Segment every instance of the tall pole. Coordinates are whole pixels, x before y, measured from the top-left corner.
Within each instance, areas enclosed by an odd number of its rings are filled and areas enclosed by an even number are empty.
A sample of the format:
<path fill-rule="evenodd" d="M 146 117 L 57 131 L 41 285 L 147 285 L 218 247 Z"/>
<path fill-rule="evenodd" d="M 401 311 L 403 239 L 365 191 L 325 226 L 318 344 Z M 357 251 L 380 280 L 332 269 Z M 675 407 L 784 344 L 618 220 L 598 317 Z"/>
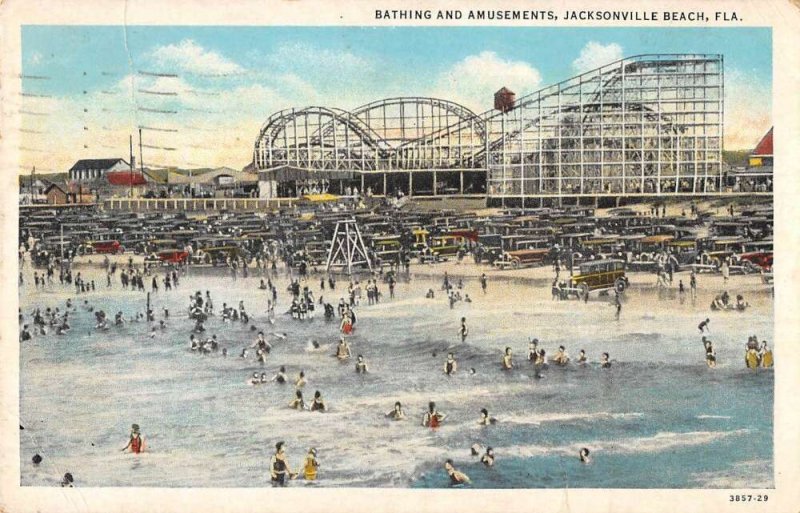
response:
<path fill-rule="evenodd" d="M 60 265 L 63 265 L 64 256 L 63 231 L 63 224 L 60 225 L 61 239 L 60 243 L 61 253 L 61 260 L 62 264 Z"/>
<path fill-rule="evenodd" d="M 143 129 L 139 128 L 139 139 L 140 161 L 140 171 L 142 175 L 143 178 L 144 176 L 143 163 L 142 142 L 142 130 Z"/>
<path fill-rule="evenodd" d="M 133 182 L 134 160 L 132 145 L 132 133 L 129 137 L 129 184 L 130 188 L 129 193 L 130 197 L 133 198 Z"/>

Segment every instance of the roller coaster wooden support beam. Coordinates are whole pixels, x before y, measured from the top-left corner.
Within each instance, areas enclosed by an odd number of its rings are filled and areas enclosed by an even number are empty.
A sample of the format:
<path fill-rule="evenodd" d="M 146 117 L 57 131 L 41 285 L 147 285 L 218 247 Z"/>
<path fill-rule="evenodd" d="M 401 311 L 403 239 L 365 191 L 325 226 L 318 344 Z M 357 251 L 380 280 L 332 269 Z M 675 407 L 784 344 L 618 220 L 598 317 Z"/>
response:
<path fill-rule="evenodd" d="M 332 239 L 326 264 L 326 271 L 330 271 L 333 268 L 346 270 L 348 275 L 353 273 L 353 267 L 365 265 L 372 272 L 372 265 L 368 250 L 363 240 L 356 221 L 352 219 L 337 222 Z"/>

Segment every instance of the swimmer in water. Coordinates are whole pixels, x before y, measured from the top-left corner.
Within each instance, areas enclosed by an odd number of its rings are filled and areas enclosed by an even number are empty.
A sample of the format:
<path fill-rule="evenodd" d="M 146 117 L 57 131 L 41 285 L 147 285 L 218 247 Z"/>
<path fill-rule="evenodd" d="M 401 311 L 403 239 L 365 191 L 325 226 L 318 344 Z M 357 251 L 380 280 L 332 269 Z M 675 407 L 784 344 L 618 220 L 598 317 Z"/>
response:
<path fill-rule="evenodd" d="M 579 457 L 581 462 L 587 464 L 591 462 L 591 460 L 589 456 L 590 452 L 588 448 L 582 448 L 579 453 Z"/>
<path fill-rule="evenodd" d="M 260 384 L 266 384 L 267 382 L 267 378 L 266 373 L 263 373 L 262 371 L 260 378 Z"/>
<path fill-rule="evenodd" d="M 464 473 L 459 471 L 454 467 L 452 459 L 449 459 L 445 461 L 444 467 L 450 479 L 451 485 L 458 485 L 468 483 L 470 482 L 470 478 Z"/>
<path fill-rule="evenodd" d="M 480 461 L 487 467 L 493 467 L 495 459 L 493 449 L 492 447 L 487 447 L 485 454 L 482 456 Z"/>
<path fill-rule="evenodd" d="M 466 321 L 465 317 L 461 317 L 461 325 L 459 329 L 459 333 L 461 338 L 461 342 L 464 343 L 469 333 L 468 327 L 466 325 Z"/>
<path fill-rule="evenodd" d="M 482 448 L 480 444 L 476 443 L 472 445 L 470 449 L 472 457 L 473 456 L 477 456 L 481 454 Z"/>
<path fill-rule="evenodd" d="M 145 443 L 143 437 L 141 436 L 140 429 L 138 424 L 132 424 L 131 432 L 129 440 L 127 444 L 121 451 L 124 452 L 130 448 L 130 452 L 137 454 L 143 452 L 145 448 Z"/>
<path fill-rule="evenodd" d="M 288 475 L 290 479 L 295 479 L 297 475 L 291 471 L 286 458 L 284 447 L 285 443 L 282 441 L 276 444 L 276 451 L 270 462 L 270 475 L 273 486 L 285 486 L 286 476 Z"/>
<path fill-rule="evenodd" d="M 300 388 L 304 387 L 307 383 L 306 378 L 305 380 L 305 375 L 304 371 L 300 371 L 298 378 L 295 382 L 295 386 L 296 388 Z"/>
<path fill-rule="evenodd" d="M 321 392 L 317 390 L 315 393 L 314 398 L 312 402 L 310 407 L 310 411 L 314 411 L 325 412 L 327 411 L 327 406 L 322 397 Z"/>
<path fill-rule="evenodd" d="M 296 397 L 288 404 L 289 408 L 297 410 L 302 410 L 306 409 L 306 405 L 303 396 L 302 391 L 296 389 Z"/>
<path fill-rule="evenodd" d="M 569 357 L 565 350 L 565 346 L 561 345 L 553 358 L 554 362 L 559 365 L 566 365 L 569 361 Z"/>
<path fill-rule="evenodd" d="M 340 360 L 349 359 L 351 356 L 351 354 L 349 346 L 344 338 L 345 337 L 341 337 L 338 345 L 336 351 L 335 356 Z"/>
<path fill-rule="evenodd" d="M 281 366 L 278 373 L 270 380 L 276 382 L 279 384 L 284 384 L 288 381 L 287 380 L 285 372 L 285 367 Z"/>
<path fill-rule="evenodd" d="M 584 365 L 587 363 L 587 357 L 585 351 L 586 350 L 581 349 L 579 353 L 578 362 L 579 364 Z"/>
<path fill-rule="evenodd" d="M 713 348 L 712 342 L 704 336 L 702 338 L 702 342 L 705 350 L 707 367 L 714 368 L 716 365 L 716 354 Z"/>
<path fill-rule="evenodd" d="M 306 457 L 304 461 L 303 470 L 303 475 L 306 480 L 311 481 L 316 480 L 319 466 L 320 466 L 318 461 L 316 458 L 317 452 L 315 448 L 310 448 Z"/>
<path fill-rule="evenodd" d="M 71 473 L 67 472 L 62 479 L 61 483 L 61 487 L 72 488 L 74 488 L 74 481 L 73 477 Z"/>
<path fill-rule="evenodd" d="M 611 368 L 611 364 L 609 354 L 610 353 L 604 352 L 601 357 L 601 367 L 604 368 Z"/>
<path fill-rule="evenodd" d="M 531 339 L 533 340 L 529 339 L 528 352 L 528 359 L 531 363 L 535 363 L 538 353 L 538 339 L 536 338 Z"/>
<path fill-rule="evenodd" d="M 447 357 L 446 361 L 444 365 L 444 373 L 451 376 L 457 372 L 457 366 L 458 368 L 457 362 L 454 357 L 454 353 L 450 352 Z"/>
<path fill-rule="evenodd" d="M 506 347 L 505 352 L 502 359 L 502 370 L 512 370 L 513 366 L 512 356 L 510 347 Z"/>
<path fill-rule="evenodd" d="M 425 427 L 437 428 L 443 421 L 447 416 L 437 411 L 435 406 L 435 402 L 431 401 L 429 404 L 429 408 L 427 412 L 423 415 L 422 421 L 422 425 Z"/>
<path fill-rule="evenodd" d="M 405 419 L 405 415 L 403 411 L 401 403 L 399 401 L 395 403 L 393 410 L 385 414 L 386 417 L 396 421 Z"/>
<path fill-rule="evenodd" d="M 495 418 L 490 416 L 487 409 L 485 408 L 480 410 L 480 419 L 478 423 L 479 425 L 486 426 L 495 424 L 498 420 Z"/>
<path fill-rule="evenodd" d="M 249 379 L 247 383 L 252 386 L 260 384 L 259 374 L 258 372 L 254 372 L 252 378 Z"/>
<path fill-rule="evenodd" d="M 363 374 L 368 373 L 368 370 L 367 365 L 363 358 L 363 356 L 359 354 L 357 357 L 357 362 L 355 365 L 355 369 L 356 373 Z"/>

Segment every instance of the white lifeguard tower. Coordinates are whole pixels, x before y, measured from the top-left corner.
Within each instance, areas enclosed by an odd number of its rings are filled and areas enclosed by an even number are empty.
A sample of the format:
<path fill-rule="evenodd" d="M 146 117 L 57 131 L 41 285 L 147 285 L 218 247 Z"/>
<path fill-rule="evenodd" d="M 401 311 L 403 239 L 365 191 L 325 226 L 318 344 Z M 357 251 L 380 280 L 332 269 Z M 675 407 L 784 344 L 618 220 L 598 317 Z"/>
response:
<path fill-rule="evenodd" d="M 342 270 L 351 275 L 354 267 L 362 266 L 366 264 L 366 268 L 372 271 L 372 266 L 370 256 L 355 219 L 337 221 L 328 255 L 326 266 L 326 271 L 329 272 L 332 268 L 338 270 Z"/>

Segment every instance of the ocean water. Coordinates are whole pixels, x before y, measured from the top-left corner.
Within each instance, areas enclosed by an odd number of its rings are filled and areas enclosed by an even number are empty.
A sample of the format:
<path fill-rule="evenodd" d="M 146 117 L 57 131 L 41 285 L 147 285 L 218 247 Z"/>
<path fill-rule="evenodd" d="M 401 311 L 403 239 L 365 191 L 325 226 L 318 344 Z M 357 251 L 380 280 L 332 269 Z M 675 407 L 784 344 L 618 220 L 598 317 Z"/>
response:
<path fill-rule="evenodd" d="M 549 286 L 492 281 L 485 296 L 475 280 L 465 280 L 465 290 L 474 300 L 449 307 L 437 279 L 418 278 L 399 283 L 393 300 L 383 284 L 384 300 L 376 306 L 359 305 L 356 333 L 349 338 L 353 354 L 364 354 L 371 373 L 357 376 L 351 360 L 343 364 L 331 356 L 338 339 L 338 323 L 322 319 L 299 321 L 278 313 L 274 326 L 266 320 L 267 293 L 258 289 L 258 277 L 237 279 L 193 268 L 175 291 L 154 293 L 151 300 L 159 320 L 163 306 L 169 308 L 168 328 L 150 339 L 147 323 L 133 323 L 103 332 L 94 331 L 94 314 L 79 308 L 71 317 L 72 331 L 64 336 L 38 336 L 20 346 L 21 483 L 56 487 L 64 472 L 72 472 L 77 486 L 259 487 L 268 485 L 268 462 L 277 441 L 285 441 L 290 465 L 297 471 L 309 447 L 317 448 L 320 464 L 318 486 L 397 487 L 445 487 L 450 484 L 442 466 L 447 457 L 471 477 L 474 488 L 680 488 L 773 487 L 773 370 L 745 370 L 743 347 L 750 333 L 769 341 L 779 361 L 780 349 L 772 337 L 773 299 L 769 292 L 752 285 L 758 278 L 738 277 L 752 306 L 745 313 L 711 312 L 708 306 L 717 290 L 702 290 L 696 301 L 636 285 L 626 292 L 619 322 L 607 298 L 592 297 L 588 303 L 551 300 Z M 274 348 L 265 367 L 238 354 L 256 338 L 249 325 L 222 322 L 217 315 L 206 324 L 207 335 L 216 334 L 229 356 L 197 354 L 189 350 L 188 298 L 196 290 L 210 290 L 216 308 L 243 300 L 254 325 L 266 332 L 287 333 L 286 339 L 270 338 Z M 273 376 L 283 364 L 292 382 L 301 369 L 307 374 L 306 399 L 319 389 L 331 410 L 325 413 L 288 410 L 294 385 L 246 385 L 253 371 Z M 145 294 L 104 287 L 105 279 L 97 272 L 98 291 L 78 296 L 110 315 L 121 309 L 129 317 L 145 308 Z M 539 378 L 525 359 L 528 337 L 537 337 L 549 356 L 563 343 L 573 358 L 585 348 L 591 364 L 546 368 Z M 62 308 L 74 290 L 58 286 L 34 293 L 28 279 L 19 299 L 26 317 L 34 306 Z M 719 367 L 707 369 L 697 324 L 708 316 Z M 149 448 L 141 455 L 122 453 L 132 422 L 140 425 Z M 420 420 L 431 399 L 448 417 L 437 430 L 421 427 Z M 496 466 L 487 470 L 469 451 L 473 443 L 494 447 Z M 454 351 L 461 371 L 450 378 L 441 372 L 447 351 Z M 504 347 L 513 347 L 516 369 L 507 373 L 499 368 Z M 278 276 L 279 313 L 288 309 L 287 276 Z M 383 418 L 401 400 L 408 419 L 397 423 Z M 334 305 L 347 289 L 342 279 L 335 290 L 321 292 Z M 483 428 L 477 423 L 484 406 L 499 422 Z M 460 344 L 459 323 L 463 315 L 471 331 L 465 344 Z M 581 446 L 591 449 L 592 463 L 582 465 L 577 457 Z M 612 369 L 601 369 L 597 363 L 603 351 L 611 353 Z M 319 298 L 319 278 L 307 282 Z M 35 452 L 45 457 L 38 467 L 30 462 Z M 436 299 L 423 298 L 429 287 L 436 289 Z M 318 340 L 323 348 L 314 351 L 309 341 Z M 298 479 L 289 486 L 306 486 Z"/>

